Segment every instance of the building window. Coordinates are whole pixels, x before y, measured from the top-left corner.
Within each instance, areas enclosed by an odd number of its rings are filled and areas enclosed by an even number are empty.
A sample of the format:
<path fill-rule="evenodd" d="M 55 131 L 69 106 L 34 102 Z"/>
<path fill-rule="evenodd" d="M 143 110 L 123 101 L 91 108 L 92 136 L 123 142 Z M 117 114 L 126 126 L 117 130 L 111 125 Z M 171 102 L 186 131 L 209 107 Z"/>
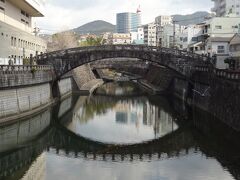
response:
<path fill-rule="evenodd" d="M 5 9 L 4 8 L 0 6 L 0 10 L 5 11 Z"/>
<path fill-rule="evenodd" d="M 222 29 L 222 26 L 218 25 L 214 27 L 217 29 Z"/>
<path fill-rule="evenodd" d="M 217 51 L 218 54 L 222 54 L 225 53 L 225 47 L 223 46 L 218 46 Z"/>

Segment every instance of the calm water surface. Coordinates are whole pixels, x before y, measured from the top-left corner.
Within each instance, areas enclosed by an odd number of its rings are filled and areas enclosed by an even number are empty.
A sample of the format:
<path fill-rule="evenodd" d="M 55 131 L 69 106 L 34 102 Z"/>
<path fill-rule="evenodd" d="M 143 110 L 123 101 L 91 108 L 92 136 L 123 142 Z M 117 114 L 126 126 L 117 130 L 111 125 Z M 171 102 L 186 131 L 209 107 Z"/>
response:
<path fill-rule="evenodd" d="M 101 180 L 215 180 L 227 180 L 240 179 L 240 155 L 239 134 L 204 112 L 198 110 L 185 107 L 183 103 L 175 99 L 170 100 L 163 97 L 144 95 L 136 85 L 121 83 L 123 84 L 107 84 L 97 90 L 95 94 L 89 97 L 85 96 L 74 96 L 66 99 L 56 107 L 44 111 L 33 117 L 5 127 L 0 127 L 0 179 L 44 179 L 73 180 L 77 179 L 90 180 L 96 179 Z"/>

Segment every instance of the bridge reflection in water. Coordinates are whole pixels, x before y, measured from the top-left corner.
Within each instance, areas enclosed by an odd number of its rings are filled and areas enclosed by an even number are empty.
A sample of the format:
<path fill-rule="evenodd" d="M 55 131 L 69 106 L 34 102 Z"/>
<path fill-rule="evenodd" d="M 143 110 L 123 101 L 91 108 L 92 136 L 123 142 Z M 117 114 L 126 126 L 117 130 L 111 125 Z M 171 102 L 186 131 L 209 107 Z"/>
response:
<path fill-rule="evenodd" d="M 185 179 L 198 179 L 209 176 L 213 179 L 217 179 L 220 177 L 224 179 L 239 179 L 240 175 L 240 168 L 239 161 L 240 155 L 239 134 L 233 131 L 221 123 L 217 123 L 207 114 L 194 109 L 190 114 L 187 108 L 183 108 L 181 103 L 154 96 L 133 98 L 127 97 L 121 97 L 96 96 L 92 97 L 71 97 L 65 100 L 58 106 L 53 109 L 49 109 L 33 117 L 5 127 L 0 127 L 0 175 L 1 179 L 64 179 L 70 171 L 72 177 L 80 177 L 89 175 L 87 167 L 96 168 L 96 172 L 96 174 L 91 173 L 91 178 L 87 177 L 83 177 L 83 179 L 90 179 L 99 175 L 97 171 L 100 168 L 102 174 L 107 170 L 98 166 L 108 167 L 118 179 L 131 179 L 130 175 L 142 179 L 149 179 L 153 173 L 157 179 L 164 179 L 165 176 L 171 179 L 170 174 Z M 114 142 L 115 138 L 109 139 L 103 139 L 104 134 L 100 137 L 92 137 L 87 134 L 81 134 L 88 123 L 94 123 L 96 116 L 107 117 L 107 114 L 112 111 L 116 112 L 114 117 L 107 123 L 115 123 L 117 128 L 128 126 L 132 126 L 132 131 L 141 131 L 140 126 L 151 130 L 151 138 L 143 136 L 137 141 L 129 141 L 120 145 Z M 149 172 L 135 171 L 133 167 L 148 169 Z M 170 168 L 171 163 L 178 164 L 182 167 Z M 122 162 L 119 164 L 108 164 L 109 160 L 111 162 Z M 158 168 L 163 168 L 166 172 L 160 173 Z M 213 172 L 205 172 L 209 167 Z M 114 130 L 122 136 L 121 131 Z M 92 133 L 98 133 L 95 128 Z M 207 169 L 202 169 L 201 163 Z M 196 166 L 199 172 L 195 174 Z M 186 175 L 187 168 L 190 174 Z M 115 135 L 110 133 L 111 138 Z M 142 164 L 147 161 L 149 164 Z M 104 130 L 109 133 L 107 129 Z"/>

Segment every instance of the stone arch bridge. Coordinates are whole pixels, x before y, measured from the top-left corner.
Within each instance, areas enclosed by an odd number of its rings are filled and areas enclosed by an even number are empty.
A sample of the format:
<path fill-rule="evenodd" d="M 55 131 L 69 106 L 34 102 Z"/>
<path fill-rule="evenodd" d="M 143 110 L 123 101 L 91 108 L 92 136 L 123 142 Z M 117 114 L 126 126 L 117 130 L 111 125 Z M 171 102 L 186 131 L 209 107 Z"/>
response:
<path fill-rule="evenodd" d="M 185 77 L 189 77 L 196 66 L 207 65 L 211 65 L 209 57 L 175 49 L 163 48 L 149 46 L 135 45 L 104 45 L 106 46 L 85 47 L 81 47 L 69 49 L 43 54 L 37 57 L 37 63 L 40 65 L 52 65 L 55 71 L 56 79 L 58 79 L 63 75 L 72 70 L 82 65 L 99 60 L 105 59 L 124 58 L 135 58 L 154 63 L 164 66 L 173 70 Z"/>

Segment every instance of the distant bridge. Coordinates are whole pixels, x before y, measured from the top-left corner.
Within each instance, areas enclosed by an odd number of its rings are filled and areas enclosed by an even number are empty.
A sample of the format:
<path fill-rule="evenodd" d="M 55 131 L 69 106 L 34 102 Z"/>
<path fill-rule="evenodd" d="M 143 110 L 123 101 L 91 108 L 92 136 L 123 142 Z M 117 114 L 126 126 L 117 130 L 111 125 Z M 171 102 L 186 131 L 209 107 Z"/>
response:
<path fill-rule="evenodd" d="M 192 71 L 195 66 L 207 65 L 211 65 L 209 57 L 202 55 L 197 54 L 190 52 L 183 51 L 175 49 L 154 47 L 150 46 L 130 45 L 107 45 L 105 46 L 85 47 L 81 47 L 69 49 L 43 54 L 37 57 L 37 63 L 40 65 L 52 65 L 55 71 L 57 80 L 63 75 L 72 70 L 82 65 L 93 62 L 99 60 L 112 58 L 135 58 L 155 63 L 169 68 L 184 76 L 190 76 Z"/>

